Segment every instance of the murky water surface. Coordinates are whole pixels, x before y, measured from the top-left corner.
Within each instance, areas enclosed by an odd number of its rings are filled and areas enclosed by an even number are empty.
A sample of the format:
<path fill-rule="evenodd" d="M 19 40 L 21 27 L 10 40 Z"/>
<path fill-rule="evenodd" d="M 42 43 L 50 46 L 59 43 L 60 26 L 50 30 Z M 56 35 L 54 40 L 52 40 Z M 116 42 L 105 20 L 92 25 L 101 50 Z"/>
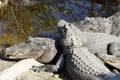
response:
<path fill-rule="evenodd" d="M 66 20 L 70 22 L 79 21 L 83 19 L 87 16 L 100 16 L 105 17 L 110 15 L 116 11 L 116 7 L 114 6 L 102 5 L 86 1 L 80 1 L 76 3 L 68 3 L 68 2 L 60 4 L 46 5 L 41 4 L 36 6 L 9 6 L 4 8 L 0 10 L 0 51 L 3 47 L 7 47 L 12 45 L 17 44 L 24 41 L 24 40 L 28 38 L 28 36 L 41 36 L 54 38 L 59 37 L 56 26 L 57 20 L 62 19 Z"/>

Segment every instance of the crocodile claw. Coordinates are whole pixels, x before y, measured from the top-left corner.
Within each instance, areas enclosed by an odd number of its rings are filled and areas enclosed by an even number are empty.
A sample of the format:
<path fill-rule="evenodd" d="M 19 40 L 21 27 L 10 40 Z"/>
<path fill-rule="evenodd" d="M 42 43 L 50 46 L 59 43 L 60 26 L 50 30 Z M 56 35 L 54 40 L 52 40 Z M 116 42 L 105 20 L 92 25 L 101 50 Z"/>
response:
<path fill-rule="evenodd" d="M 39 73 L 40 72 L 45 71 L 45 66 L 37 66 L 33 65 L 32 67 L 32 71 L 33 69 L 34 71 Z"/>

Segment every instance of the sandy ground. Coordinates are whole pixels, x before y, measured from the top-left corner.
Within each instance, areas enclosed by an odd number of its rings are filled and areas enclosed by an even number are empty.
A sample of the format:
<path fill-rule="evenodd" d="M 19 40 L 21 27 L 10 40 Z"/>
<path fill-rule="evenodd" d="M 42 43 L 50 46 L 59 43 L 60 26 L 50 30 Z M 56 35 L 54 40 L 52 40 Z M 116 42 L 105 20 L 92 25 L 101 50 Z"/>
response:
<path fill-rule="evenodd" d="M 69 80 L 69 78 L 63 74 L 67 74 L 62 72 L 58 74 L 56 73 L 44 72 L 46 71 L 41 72 L 37 73 L 39 72 L 35 72 L 32 70 L 28 70 L 30 71 L 27 71 L 22 74 L 15 79 L 13 80 Z M 8 68 L 16 63 L 15 61 L 7 61 L 0 59 L 0 72 Z"/>

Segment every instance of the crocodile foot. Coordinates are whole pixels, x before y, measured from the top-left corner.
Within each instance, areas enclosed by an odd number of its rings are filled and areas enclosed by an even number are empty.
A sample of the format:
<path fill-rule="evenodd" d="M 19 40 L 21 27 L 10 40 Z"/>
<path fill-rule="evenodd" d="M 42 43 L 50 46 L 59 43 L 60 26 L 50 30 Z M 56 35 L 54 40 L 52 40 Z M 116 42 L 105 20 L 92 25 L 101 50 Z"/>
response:
<path fill-rule="evenodd" d="M 56 72 L 62 69 L 64 65 L 65 59 L 65 55 L 63 54 L 61 54 L 57 62 L 55 63 L 57 64 L 46 64 L 42 66 L 32 66 L 32 70 L 36 71 L 37 72 L 45 71 L 50 72 Z"/>
<path fill-rule="evenodd" d="M 37 66 L 33 65 L 32 67 L 32 71 L 33 70 L 36 72 L 40 72 L 45 71 L 45 66 Z"/>
<path fill-rule="evenodd" d="M 34 70 L 36 72 L 46 71 L 49 72 L 57 72 L 58 70 L 56 65 L 45 65 L 41 66 L 32 66 L 32 70 Z"/>

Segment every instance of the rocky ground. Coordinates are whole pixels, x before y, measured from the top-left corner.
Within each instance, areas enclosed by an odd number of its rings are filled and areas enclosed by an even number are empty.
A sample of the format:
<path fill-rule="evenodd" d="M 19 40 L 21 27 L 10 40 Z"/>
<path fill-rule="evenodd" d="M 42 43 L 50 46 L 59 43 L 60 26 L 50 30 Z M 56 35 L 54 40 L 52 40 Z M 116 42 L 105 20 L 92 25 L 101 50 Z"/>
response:
<path fill-rule="evenodd" d="M 65 74 L 67 73 L 64 72 L 56 73 L 44 72 L 46 71 L 41 72 L 37 73 L 39 72 L 35 72 L 32 70 L 28 70 L 30 71 L 27 71 L 22 74 L 15 79 L 13 80 L 69 80 L 67 76 Z M 7 61 L 0 59 L 0 72 L 8 68 L 16 63 L 15 61 Z"/>

